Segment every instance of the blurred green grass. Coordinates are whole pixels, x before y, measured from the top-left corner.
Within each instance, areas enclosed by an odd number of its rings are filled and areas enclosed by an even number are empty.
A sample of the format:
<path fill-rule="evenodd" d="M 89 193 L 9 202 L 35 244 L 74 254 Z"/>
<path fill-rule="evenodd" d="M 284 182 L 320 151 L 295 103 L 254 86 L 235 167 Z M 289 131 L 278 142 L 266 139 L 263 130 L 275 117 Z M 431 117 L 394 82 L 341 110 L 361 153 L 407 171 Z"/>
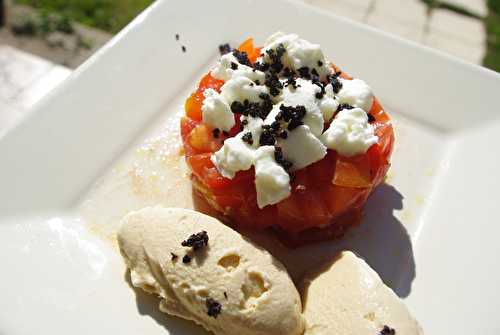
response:
<path fill-rule="evenodd" d="M 47 13 L 57 13 L 67 16 L 69 19 L 77 21 L 86 25 L 114 33 L 118 32 L 136 16 L 155 0 L 15 0 L 14 2 L 18 4 L 28 5 L 38 9 Z"/>
<path fill-rule="evenodd" d="M 487 52 L 483 62 L 485 66 L 497 71 L 500 72 L 500 0 L 488 0 L 489 13 L 485 20 L 485 22 L 487 33 Z"/>

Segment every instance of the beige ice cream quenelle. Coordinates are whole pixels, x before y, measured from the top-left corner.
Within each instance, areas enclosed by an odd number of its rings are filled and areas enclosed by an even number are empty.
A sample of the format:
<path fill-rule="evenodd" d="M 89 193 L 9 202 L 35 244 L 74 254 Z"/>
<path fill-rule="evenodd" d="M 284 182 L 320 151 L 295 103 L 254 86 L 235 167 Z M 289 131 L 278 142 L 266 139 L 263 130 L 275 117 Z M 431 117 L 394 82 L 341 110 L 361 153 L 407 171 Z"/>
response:
<path fill-rule="evenodd" d="M 128 214 L 123 220 L 123 224 L 118 234 L 118 240 L 121 252 L 130 271 L 133 285 L 160 296 L 160 309 L 164 312 L 194 321 L 216 334 L 227 335 L 262 335 L 266 334 L 301 335 L 304 329 L 300 297 L 285 268 L 265 250 L 256 246 L 236 232 L 213 218 L 191 210 L 156 207 L 150 207 Z M 181 242 L 188 240 L 192 234 L 199 234 L 193 237 L 182 247 Z"/>
<path fill-rule="evenodd" d="M 307 321 L 305 335 L 371 335 L 378 334 L 393 335 L 392 328 L 397 335 L 414 335 L 423 334 L 421 329 L 404 304 L 391 289 L 385 285 L 375 271 L 371 269 L 365 261 L 355 256 L 352 252 L 344 251 L 338 256 L 334 262 L 322 271 L 306 276 L 304 282 L 305 297 L 304 308 L 304 315 Z M 384 326 L 388 326 L 383 332 Z"/>

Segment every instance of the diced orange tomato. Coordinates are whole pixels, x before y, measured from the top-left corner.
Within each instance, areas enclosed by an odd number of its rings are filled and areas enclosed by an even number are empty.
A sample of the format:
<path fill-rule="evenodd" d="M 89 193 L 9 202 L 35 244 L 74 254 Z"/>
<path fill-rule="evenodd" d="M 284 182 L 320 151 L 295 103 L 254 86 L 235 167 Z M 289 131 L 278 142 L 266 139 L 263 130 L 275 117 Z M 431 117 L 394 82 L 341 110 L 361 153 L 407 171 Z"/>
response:
<path fill-rule="evenodd" d="M 202 153 L 207 152 L 214 152 L 220 149 L 222 145 L 220 140 L 214 138 L 210 127 L 203 123 L 201 123 L 194 127 L 189 135 L 187 140 L 190 146 L 198 152 Z"/>
<path fill-rule="evenodd" d="M 332 183 L 339 186 L 355 188 L 366 188 L 372 186 L 371 162 L 367 154 L 350 157 L 338 156 L 336 164 L 335 173 Z"/>
<path fill-rule="evenodd" d="M 186 100 L 185 107 L 186 115 L 192 119 L 198 121 L 202 121 L 202 112 L 201 108 L 203 103 L 204 97 L 203 93 L 207 88 L 211 88 L 219 92 L 221 87 L 224 83 L 224 81 L 216 79 L 211 76 L 210 72 L 201 79 L 201 80 L 196 91 Z"/>
<path fill-rule="evenodd" d="M 254 38 L 249 38 L 243 42 L 239 47 L 238 50 L 247 54 L 249 61 L 253 63 L 256 61 L 260 54 L 260 48 L 254 48 L 253 39 Z"/>

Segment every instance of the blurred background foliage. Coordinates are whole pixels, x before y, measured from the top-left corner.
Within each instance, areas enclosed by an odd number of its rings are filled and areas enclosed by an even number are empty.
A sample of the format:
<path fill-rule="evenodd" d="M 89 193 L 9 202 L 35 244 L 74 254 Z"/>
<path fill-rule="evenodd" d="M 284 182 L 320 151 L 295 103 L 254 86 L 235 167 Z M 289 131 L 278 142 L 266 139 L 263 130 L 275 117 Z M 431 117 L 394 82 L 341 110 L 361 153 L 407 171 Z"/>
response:
<path fill-rule="evenodd" d="M 487 34 L 487 52 L 483 61 L 484 66 L 485 66 L 500 72 L 500 0 L 488 0 L 489 15 L 485 19 L 485 23 Z"/>
<path fill-rule="evenodd" d="M 116 33 L 120 30 L 136 16 L 155 0 L 13 0 L 18 4 L 28 5 L 39 10 L 43 18 L 52 15 L 58 15 L 60 18 L 58 22 L 57 30 L 62 30 L 69 26 L 68 22 L 74 21 L 112 33 Z M 483 21 L 487 34 L 487 50 L 482 64 L 497 71 L 500 71 L 500 0 L 486 0 L 489 9 L 489 13 L 485 18 L 460 6 L 455 5 L 451 2 L 444 0 L 420 0 L 429 6 L 429 9 L 436 8 L 447 9 Z"/>
<path fill-rule="evenodd" d="M 155 0 L 15 0 L 14 2 L 18 4 L 28 5 L 38 9 L 47 14 L 53 13 L 57 13 L 70 20 L 74 20 L 87 25 L 113 33 L 117 32 L 121 29 L 143 10 Z"/>

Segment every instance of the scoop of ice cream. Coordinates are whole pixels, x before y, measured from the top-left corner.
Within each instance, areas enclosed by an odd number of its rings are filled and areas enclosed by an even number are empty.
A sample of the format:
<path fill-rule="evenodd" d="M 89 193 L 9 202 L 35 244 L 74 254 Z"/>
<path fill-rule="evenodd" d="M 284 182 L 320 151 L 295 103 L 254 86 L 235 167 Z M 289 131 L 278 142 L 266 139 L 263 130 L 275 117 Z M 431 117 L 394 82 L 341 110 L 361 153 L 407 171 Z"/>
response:
<path fill-rule="evenodd" d="M 365 261 L 355 256 L 352 252 L 343 251 L 334 262 L 320 272 L 307 275 L 304 280 L 304 315 L 307 323 L 305 335 L 359 335 L 392 334 L 391 329 L 395 329 L 395 334 L 404 335 L 423 334 L 421 329 L 404 304 L 389 287 L 385 286 L 375 271 L 371 269 Z"/>
<path fill-rule="evenodd" d="M 253 244 L 236 232 L 213 218 L 191 210 L 156 207 L 150 207 L 127 215 L 118 234 L 118 240 L 121 252 L 130 271 L 132 284 L 160 297 L 160 311 L 194 321 L 215 334 L 228 335 L 254 335 L 275 334 L 302 335 L 304 327 L 300 297 L 285 268 L 265 250 Z"/>

